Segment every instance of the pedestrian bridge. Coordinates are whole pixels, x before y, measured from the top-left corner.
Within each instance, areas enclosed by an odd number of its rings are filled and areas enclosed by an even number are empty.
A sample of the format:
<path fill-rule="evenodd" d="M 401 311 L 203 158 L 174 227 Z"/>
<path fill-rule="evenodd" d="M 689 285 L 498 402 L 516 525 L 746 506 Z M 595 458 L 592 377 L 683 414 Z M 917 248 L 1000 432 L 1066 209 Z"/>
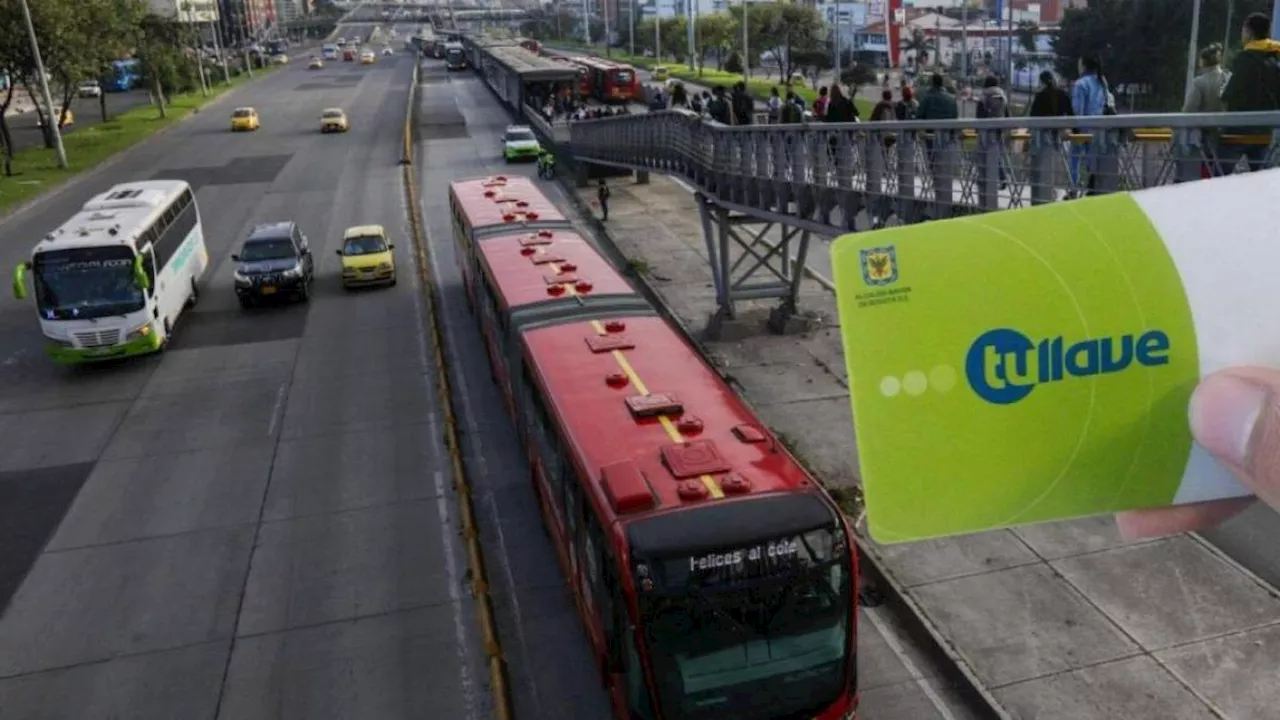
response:
<path fill-rule="evenodd" d="M 1275 163 L 1274 131 L 1280 127 L 1280 113 L 1121 115 L 1083 118 L 1024 118 L 870 123 L 725 126 L 683 110 L 574 122 L 569 129 L 569 151 L 575 161 L 676 176 L 692 187 L 699 197 L 708 254 L 714 266 L 719 315 L 733 317 L 735 300 L 781 298 L 778 319 L 783 321 L 794 311 L 811 235 L 830 238 L 844 233 L 1069 200 L 1087 193 L 1109 193 L 1201 179 L 1211 174 L 1247 168 L 1246 154 L 1268 168 Z M 764 282 L 749 282 L 749 277 L 769 276 Z M 1218 147 L 1218 160 L 1205 147 Z M 1220 134 L 1228 122 L 1234 134 Z M 743 224 L 764 228 L 743 232 Z"/>

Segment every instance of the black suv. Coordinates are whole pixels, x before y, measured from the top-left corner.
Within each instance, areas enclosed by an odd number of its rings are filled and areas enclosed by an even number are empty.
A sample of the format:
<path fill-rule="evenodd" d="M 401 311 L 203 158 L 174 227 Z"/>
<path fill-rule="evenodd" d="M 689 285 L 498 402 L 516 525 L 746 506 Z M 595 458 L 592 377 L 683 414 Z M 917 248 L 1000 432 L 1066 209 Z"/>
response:
<path fill-rule="evenodd" d="M 255 226 L 250 232 L 239 253 L 230 257 L 238 263 L 234 278 L 236 293 L 242 307 L 249 307 L 260 300 L 289 295 L 305 303 L 309 298 L 310 286 L 314 279 L 314 262 L 305 236 L 292 220 Z"/>

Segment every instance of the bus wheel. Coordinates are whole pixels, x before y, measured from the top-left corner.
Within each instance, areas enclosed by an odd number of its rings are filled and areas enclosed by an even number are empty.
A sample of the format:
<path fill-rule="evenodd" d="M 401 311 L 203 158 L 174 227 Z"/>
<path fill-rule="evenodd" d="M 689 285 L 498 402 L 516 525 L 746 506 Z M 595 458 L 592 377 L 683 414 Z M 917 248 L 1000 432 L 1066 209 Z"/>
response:
<path fill-rule="evenodd" d="M 191 286 L 191 290 L 186 305 L 188 309 L 193 308 L 196 306 L 199 300 L 199 289 L 196 281 L 193 277 L 190 282 Z"/>

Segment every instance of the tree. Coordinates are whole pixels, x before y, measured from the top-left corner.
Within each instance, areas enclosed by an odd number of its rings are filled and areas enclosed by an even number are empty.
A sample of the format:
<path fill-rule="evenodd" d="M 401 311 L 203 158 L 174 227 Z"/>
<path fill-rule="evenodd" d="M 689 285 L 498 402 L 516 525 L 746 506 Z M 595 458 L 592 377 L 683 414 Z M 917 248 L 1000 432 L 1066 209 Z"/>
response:
<path fill-rule="evenodd" d="M 927 37 L 924 31 L 920 29 L 914 29 L 909 37 L 900 40 L 901 49 L 912 59 L 912 64 L 918 68 L 921 64 L 926 63 L 930 53 L 934 52 L 936 45 L 933 39 Z"/>
<path fill-rule="evenodd" d="M 851 98 L 856 98 L 860 87 L 865 85 L 874 84 L 877 79 L 877 75 L 873 67 L 866 63 L 855 63 L 843 67 L 840 77 L 840 81 L 849 88 L 847 95 Z"/>
<path fill-rule="evenodd" d="M 800 72 L 810 79 L 815 88 L 822 73 L 834 67 L 834 59 L 831 53 L 824 48 L 799 51 L 794 53 L 793 61 Z"/>
<path fill-rule="evenodd" d="M 699 60 L 699 70 L 705 63 L 708 56 L 713 53 L 717 56 L 717 69 L 722 68 L 726 52 L 732 45 L 732 41 L 735 25 L 732 18 L 726 13 L 698 14 L 695 27 L 698 44 Z"/>
<path fill-rule="evenodd" d="M 87 72 L 79 79 L 86 79 L 106 76 L 110 71 L 112 62 L 125 58 L 137 45 L 141 38 L 141 22 L 146 13 L 146 5 L 140 0 L 82 0 L 80 13 L 82 17 L 80 28 L 85 44 L 84 66 Z M 103 92 L 98 96 L 101 119 L 104 123 L 108 121 L 107 93 Z"/>
<path fill-rule="evenodd" d="M 1032 53 L 1037 50 L 1036 37 L 1040 32 L 1040 28 L 1035 22 L 1024 21 L 1019 23 L 1015 31 L 1021 48 L 1028 53 Z"/>
<path fill-rule="evenodd" d="M 3 145 L 4 161 L 4 176 L 12 176 L 12 162 L 14 151 L 13 137 L 7 121 L 7 113 L 13 101 L 19 78 L 25 75 L 28 67 L 29 49 L 26 45 L 26 34 L 23 28 L 24 22 L 17 4 L 12 2 L 0 2 L 0 73 L 6 73 L 10 79 L 7 89 L 0 96 L 0 145 Z"/>
<path fill-rule="evenodd" d="M 824 20 L 815 7 L 789 3 L 751 3 L 748 18 L 753 26 L 758 13 L 762 18 L 761 44 L 753 47 L 767 47 L 777 61 L 783 82 L 788 84 L 796 69 L 795 54 L 819 48 L 825 33 Z"/>
<path fill-rule="evenodd" d="M 745 69 L 743 65 L 741 53 L 737 51 L 733 51 L 724 64 L 723 68 L 725 72 L 736 74 L 743 74 Z"/>
<path fill-rule="evenodd" d="M 167 94 L 192 87 L 194 65 L 181 49 L 191 46 L 190 29 L 186 24 L 154 14 L 147 14 L 140 22 L 140 39 L 137 49 L 137 56 L 141 64 L 143 82 L 149 87 L 161 118 L 166 117 Z"/>

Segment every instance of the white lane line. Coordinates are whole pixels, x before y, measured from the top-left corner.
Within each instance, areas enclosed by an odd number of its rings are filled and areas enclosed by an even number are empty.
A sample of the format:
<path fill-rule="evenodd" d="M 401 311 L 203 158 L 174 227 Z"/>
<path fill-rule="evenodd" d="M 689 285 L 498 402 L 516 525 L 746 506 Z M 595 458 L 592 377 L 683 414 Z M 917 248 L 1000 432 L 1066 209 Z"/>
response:
<path fill-rule="evenodd" d="M 877 608 L 863 608 L 865 615 L 879 632 L 892 652 L 902 664 L 909 675 L 937 711 L 942 720 L 956 720 L 955 716 L 946 705 L 906 653 L 904 648 L 885 621 L 878 616 L 881 611 Z"/>
<path fill-rule="evenodd" d="M 276 395 L 276 399 L 272 410 L 267 435 L 271 437 L 275 436 L 277 427 L 282 420 L 282 414 L 288 391 L 288 384 L 286 383 L 280 385 Z"/>
<path fill-rule="evenodd" d="M 464 580 L 459 571 L 457 559 L 460 554 L 449 506 L 451 499 L 447 491 L 443 472 L 438 470 L 434 474 L 441 538 L 444 553 L 446 576 L 457 645 L 459 682 L 467 709 L 467 718 L 474 720 L 476 716 L 477 703 L 474 684 L 469 663 L 473 656 L 463 608 L 463 599 L 461 590 Z M 423 300 L 423 289 L 419 272 L 413 272 L 414 295 L 413 302 L 421 368 L 424 373 L 428 373 L 431 365 Z M 429 415 L 428 432 L 433 441 L 441 437 L 436 414 Z M 410 210 L 403 199 L 401 203 L 406 213 Z M 412 264 L 417 265 L 415 254 L 410 254 Z M 401 198 L 405 197 L 402 186 Z"/>
<path fill-rule="evenodd" d="M 440 530 L 444 551 L 447 581 L 451 603 L 457 646 L 459 680 L 467 710 L 467 718 L 476 718 L 476 702 L 474 686 L 469 665 L 471 653 L 466 624 L 463 615 L 463 601 L 461 590 L 463 580 L 458 570 L 457 555 L 460 551 L 457 544 L 449 507 L 451 500 L 446 491 L 443 471 L 434 472 L 435 489 L 437 493 L 437 506 L 440 522 Z"/>

